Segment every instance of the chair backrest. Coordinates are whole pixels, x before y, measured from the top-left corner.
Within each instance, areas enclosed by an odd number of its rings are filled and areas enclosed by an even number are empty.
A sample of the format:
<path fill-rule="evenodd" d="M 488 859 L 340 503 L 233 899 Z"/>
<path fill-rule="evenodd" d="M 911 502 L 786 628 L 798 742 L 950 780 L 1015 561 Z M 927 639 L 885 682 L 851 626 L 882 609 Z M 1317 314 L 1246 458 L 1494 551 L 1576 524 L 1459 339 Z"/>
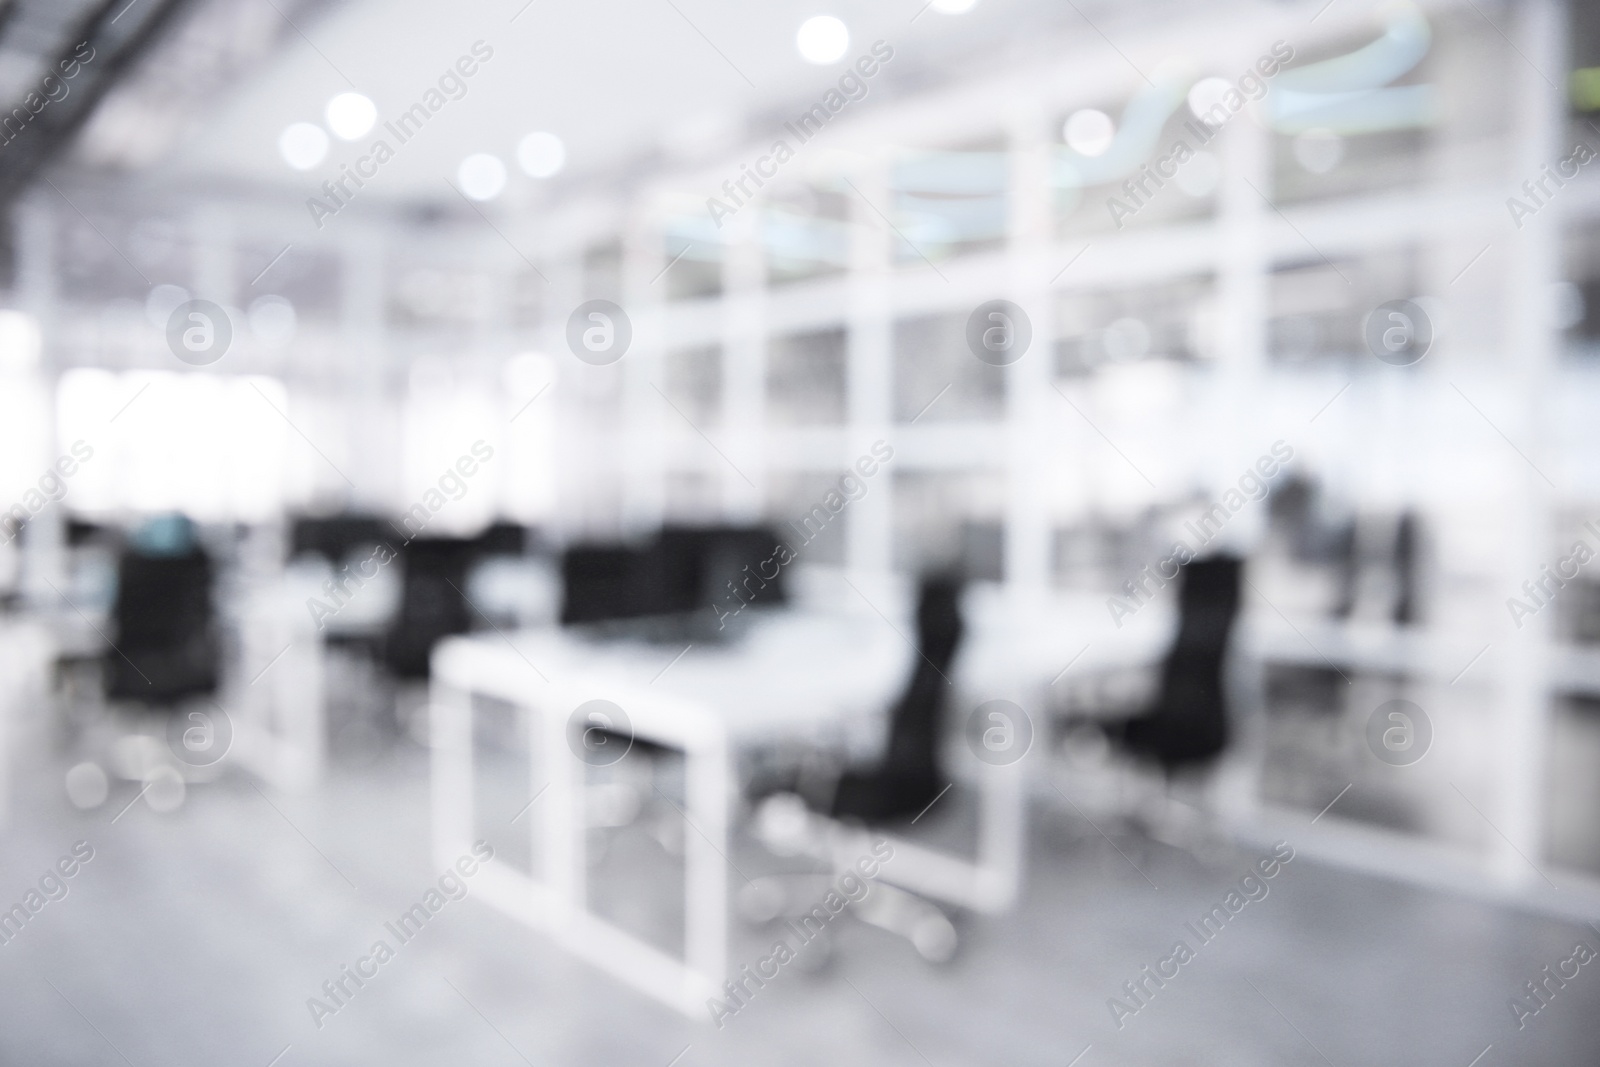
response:
<path fill-rule="evenodd" d="M 953 665 L 965 628 L 960 610 L 961 580 L 948 574 L 925 575 L 919 583 L 916 619 L 918 652 L 907 685 L 891 712 L 889 735 L 883 769 L 894 775 L 934 775 L 938 774 L 940 742 Z"/>
<path fill-rule="evenodd" d="M 107 694 L 113 698 L 164 701 L 215 690 L 219 663 L 212 590 L 213 570 L 211 560 L 198 545 L 176 555 L 149 555 L 131 548 L 123 551 L 118 560 L 118 585 L 113 614 L 116 625 L 116 646 L 108 660 Z"/>
<path fill-rule="evenodd" d="M 472 615 L 464 595 L 467 568 L 471 560 L 473 543 L 469 540 L 441 538 L 411 541 L 402 547 L 403 582 L 400 606 L 385 640 L 384 661 L 398 677 L 412 679 L 427 677 L 432 647 L 441 637 L 468 632 Z"/>
<path fill-rule="evenodd" d="M 1140 748 L 1170 768 L 1210 760 L 1226 747 L 1229 731 L 1223 676 L 1227 646 L 1238 611 L 1243 563 L 1235 557 L 1221 555 L 1191 561 L 1180 569 L 1179 629 L 1161 669 L 1160 688 L 1152 714 L 1144 718 L 1139 728 Z"/>

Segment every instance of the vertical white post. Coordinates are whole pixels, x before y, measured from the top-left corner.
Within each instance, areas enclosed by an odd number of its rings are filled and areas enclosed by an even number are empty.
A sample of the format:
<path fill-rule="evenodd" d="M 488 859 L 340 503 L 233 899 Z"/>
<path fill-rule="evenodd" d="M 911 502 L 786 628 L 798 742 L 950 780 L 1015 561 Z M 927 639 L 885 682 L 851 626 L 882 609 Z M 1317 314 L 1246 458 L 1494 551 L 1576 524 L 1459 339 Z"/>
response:
<path fill-rule="evenodd" d="M 890 305 L 891 250 L 894 236 L 869 204 L 854 195 L 850 200 L 851 261 L 847 278 L 847 406 L 851 455 L 861 454 L 877 439 L 882 438 L 896 450 L 885 479 L 851 507 L 846 529 L 846 567 L 856 572 L 882 572 L 890 568 L 892 557 L 892 504 L 894 477 L 906 469 L 908 450 L 893 426 L 892 339 L 893 315 Z M 864 197 L 888 211 L 890 203 L 887 155 L 879 153 L 849 176 Z"/>
<path fill-rule="evenodd" d="M 1491 818 L 1497 832 L 1489 837 L 1495 871 L 1508 880 L 1522 882 L 1539 880 L 1529 863 L 1540 864 L 1544 850 L 1544 788 L 1550 709 L 1548 690 L 1551 612 L 1540 612 L 1506 645 L 1496 692 L 1501 740 L 1493 766 L 1499 771 Z M 1525 441 L 1532 461 L 1547 475 L 1553 468 L 1541 431 L 1545 421 L 1537 416 L 1549 394 L 1549 376 L 1556 358 L 1558 340 L 1549 310 L 1550 291 L 1560 275 L 1560 232 L 1564 202 L 1559 196 L 1525 223 L 1510 245 L 1507 346 L 1500 371 L 1520 424 L 1504 427 L 1511 439 Z M 1518 8 L 1516 56 L 1507 57 L 1515 95 L 1513 173 L 1532 176 L 1559 155 L 1567 105 L 1560 85 L 1565 64 L 1563 9 L 1551 0 L 1532 0 Z M 1510 517 L 1510 545 L 1501 583 L 1512 590 L 1537 571 L 1549 540 L 1550 508 L 1560 501 L 1538 472 L 1522 469 L 1510 484 L 1504 513 Z"/>
<path fill-rule="evenodd" d="M 759 204 L 735 217 L 724 263 L 723 324 L 721 360 L 721 425 L 720 442 L 728 460 L 713 455 L 710 460 L 718 470 L 724 490 L 721 496 L 725 515 L 738 522 L 759 516 L 766 495 L 765 418 L 766 337 L 765 255 Z M 738 470 L 729 469 L 729 460 Z"/>
<path fill-rule="evenodd" d="M 1005 513 L 1004 572 L 1006 583 L 1015 594 L 1037 593 L 1050 583 L 1051 528 L 1048 501 L 1038 488 L 1049 480 L 1049 469 L 1063 457 L 1046 454 L 1042 446 L 1048 438 L 1048 401 L 1060 402 L 1051 389 L 1053 370 L 1054 305 L 1050 294 L 1047 252 L 1052 244 L 1051 134 L 1046 109 L 1038 101 L 1029 101 L 1010 115 L 1008 200 L 1009 218 L 1008 265 L 1009 285 L 1004 297 L 1020 305 L 1031 318 L 1032 344 L 1019 361 L 1006 369 L 1007 484 Z"/>
<path fill-rule="evenodd" d="M 664 437 L 665 417 L 673 416 L 654 387 L 663 385 L 667 280 L 658 276 L 667 263 L 658 212 L 647 202 L 641 203 L 625 230 L 623 248 L 623 307 L 633 323 L 633 340 L 623 360 L 624 382 L 623 413 L 624 450 L 623 491 L 623 527 L 647 531 L 659 526 L 664 516 L 666 464 Z"/>
<path fill-rule="evenodd" d="M 472 698 L 469 692 L 441 680 L 436 671 L 430 684 L 430 745 L 434 856 L 437 863 L 450 864 L 470 846 L 473 825 L 472 746 Z"/>
<path fill-rule="evenodd" d="M 543 878 L 549 887 L 552 903 L 573 913 L 584 911 L 586 904 L 586 824 L 583 805 L 587 767 L 568 747 L 566 739 L 566 721 L 574 707 L 563 707 L 563 698 L 557 690 L 529 705 L 535 718 L 540 742 L 535 761 L 548 785 L 537 807 L 542 813 L 543 844 Z"/>
<path fill-rule="evenodd" d="M 721 986 L 727 966 L 727 889 L 728 813 L 731 784 L 728 750 L 724 738 L 718 737 L 708 740 L 698 740 L 686 748 L 686 811 L 693 824 L 686 832 L 685 862 L 686 866 L 686 960 L 690 972 L 704 975 L 713 990 Z"/>

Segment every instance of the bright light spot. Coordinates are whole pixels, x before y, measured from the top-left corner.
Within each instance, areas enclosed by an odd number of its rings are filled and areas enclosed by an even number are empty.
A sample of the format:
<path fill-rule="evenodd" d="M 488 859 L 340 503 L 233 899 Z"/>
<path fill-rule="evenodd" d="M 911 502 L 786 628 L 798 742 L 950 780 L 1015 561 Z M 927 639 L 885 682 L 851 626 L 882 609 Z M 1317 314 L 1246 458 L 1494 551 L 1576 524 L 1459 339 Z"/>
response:
<path fill-rule="evenodd" d="M 109 790 L 108 776 L 98 764 L 85 761 L 74 766 L 65 773 L 65 788 L 71 803 L 81 810 L 96 808 L 106 800 Z"/>
<path fill-rule="evenodd" d="M 170 766 L 159 766 L 152 770 L 146 780 L 146 787 L 143 793 L 146 802 L 153 811 L 164 814 L 177 810 L 183 803 L 186 793 L 186 785 L 180 773 Z"/>
<path fill-rule="evenodd" d="M 297 170 L 304 171 L 314 168 L 326 157 L 330 139 L 321 127 L 311 123 L 297 122 L 285 128 L 277 139 L 280 153 L 289 166 Z"/>
<path fill-rule="evenodd" d="M 326 106 L 325 115 L 328 125 L 335 135 L 344 140 L 351 141 L 364 136 L 373 128 L 378 113 L 374 104 L 367 96 L 354 92 L 345 92 L 332 97 Z"/>
<path fill-rule="evenodd" d="M 172 312 L 190 299 L 189 293 L 183 287 L 170 284 L 161 284 L 153 287 L 147 296 L 144 309 L 146 321 L 154 328 L 165 330 Z"/>
<path fill-rule="evenodd" d="M 1231 83 L 1221 77 L 1208 77 L 1194 84 L 1187 93 L 1187 103 L 1192 113 L 1210 125 L 1219 126 L 1231 112 L 1223 102 L 1224 95 L 1234 89 Z M 1208 115 L 1209 110 L 1218 105 L 1222 105 L 1223 111 L 1220 115 Z"/>
<path fill-rule="evenodd" d="M 14 310 L 0 310 L 0 371 L 27 372 L 37 367 L 41 351 L 42 336 L 38 320 L 28 313 Z"/>
<path fill-rule="evenodd" d="M 504 367 L 504 382 L 510 394 L 510 399 L 519 405 L 532 399 L 552 384 L 556 377 L 558 365 L 549 355 L 537 352 L 523 352 L 511 358 Z"/>
<path fill-rule="evenodd" d="M 834 16 L 819 15 L 806 20 L 799 29 L 796 39 L 797 47 L 802 57 L 808 62 L 820 65 L 833 63 L 844 55 L 849 45 L 849 32 L 844 23 Z"/>
<path fill-rule="evenodd" d="M 498 157 L 485 153 L 476 153 L 465 158 L 459 166 L 457 176 L 461 190 L 470 199 L 480 201 L 492 200 L 501 194 L 506 184 L 507 174 L 505 166 Z"/>
<path fill-rule="evenodd" d="M 946 14 L 957 14 L 966 12 L 975 6 L 976 0 L 932 0 L 932 8 L 936 11 Z"/>
<path fill-rule="evenodd" d="M 1318 128 L 1304 131 L 1296 137 L 1293 143 L 1293 152 L 1296 159 L 1304 169 L 1313 174 L 1323 174 L 1332 170 L 1343 158 L 1345 146 L 1344 140 L 1339 134 L 1327 129 Z"/>
<path fill-rule="evenodd" d="M 297 323 L 297 317 L 292 304 L 286 298 L 276 295 L 265 295 L 252 302 L 248 311 L 248 319 L 251 332 L 262 345 L 270 349 L 281 347 L 293 338 Z"/>
<path fill-rule="evenodd" d="M 1095 157 L 1102 155 L 1110 146 L 1115 136 L 1115 126 L 1112 119 L 1104 112 L 1093 109 L 1082 109 L 1072 114 L 1063 125 L 1063 136 L 1070 148 L 1084 156 Z"/>
<path fill-rule="evenodd" d="M 1201 151 L 1179 166 L 1175 180 L 1181 190 L 1191 197 L 1200 198 L 1210 195 L 1215 189 L 1220 178 L 1221 170 L 1219 159 L 1214 153 Z"/>
<path fill-rule="evenodd" d="M 533 178 L 545 178 L 553 176 L 563 168 L 566 160 L 566 150 L 560 138 L 550 132 L 534 131 L 523 137 L 517 146 L 517 160 L 524 173 Z"/>
<path fill-rule="evenodd" d="M 1149 351 L 1151 340 L 1151 330 L 1141 319 L 1127 317 L 1115 321 L 1106 328 L 1102 336 L 1102 345 L 1107 355 L 1118 362 L 1130 362 L 1140 359 Z"/>

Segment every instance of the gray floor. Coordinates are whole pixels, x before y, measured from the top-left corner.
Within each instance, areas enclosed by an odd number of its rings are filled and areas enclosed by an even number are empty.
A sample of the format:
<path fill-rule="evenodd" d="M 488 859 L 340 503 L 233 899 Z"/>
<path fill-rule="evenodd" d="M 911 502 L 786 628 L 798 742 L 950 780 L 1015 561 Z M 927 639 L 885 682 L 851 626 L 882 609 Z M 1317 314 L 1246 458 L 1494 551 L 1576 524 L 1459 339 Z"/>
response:
<path fill-rule="evenodd" d="M 1479 1064 L 1565 1067 L 1600 1062 L 1600 960 L 1586 967 L 1519 1033 L 1508 999 L 1581 940 L 1600 949 L 1598 931 L 1490 907 L 1294 860 L 1211 943 L 1201 946 L 1184 929 L 1224 896 L 1254 857 L 1243 852 L 1200 861 L 1163 847 L 1117 838 L 1127 858 L 1077 818 L 1045 812 L 1035 821 L 1025 901 L 1011 916 L 962 920 L 963 950 L 951 966 L 930 968 L 903 942 L 860 923 L 840 923 L 830 961 L 812 974 L 788 967 L 722 1030 L 685 1020 L 570 957 L 472 897 L 449 904 L 335 1015 L 316 1028 L 305 1002 L 344 964 L 353 963 L 438 876 L 427 854 L 425 753 L 405 743 L 380 761 L 341 766 L 318 794 L 300 799 L 259 791 L 238 773 L 192 790 L 180 811 L 161 816 L 139 801 L 116 819 L 137 789 L 120 784 L 104 808 L 78 813 L 64 799 L 60 766 L 43 758 L 22 769 L 0 863 L 0 895 L 8 907 L 80 839 L 96 854 L 0 953 L 0 1064 L 258 1065 L 333 1064 L 638 1064 L 655 1067 L 713 1064 L 1050 1064 L 1111 1065 L 1426 1064 L 1465 1067 L 1492 1045 Z M 1183 936 L 1196 956 L 1119 1030 L 1107 1001 Z M 617 832 L 606 866 L 670 866 L 671 837 L 639 828 Z M 755 960 L 771 937 L 741 927 L 735 959 Z M 748 848 L 734 858 L 748 874 L 762 857 Z"/>

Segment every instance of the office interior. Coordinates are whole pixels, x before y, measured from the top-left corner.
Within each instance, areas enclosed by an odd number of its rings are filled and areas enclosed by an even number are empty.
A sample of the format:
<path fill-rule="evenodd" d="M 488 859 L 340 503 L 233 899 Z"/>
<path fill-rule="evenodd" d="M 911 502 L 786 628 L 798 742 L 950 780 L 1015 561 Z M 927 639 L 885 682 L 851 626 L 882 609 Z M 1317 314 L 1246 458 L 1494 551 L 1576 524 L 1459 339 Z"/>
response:
<path fill-rule="evenodd" d="M 4 0 L 0 18 L 0 980 L 4 1063 L 965 1064 L 1590 1064 L 1600 1046 L 1600 547 L 1600 190 L 1600 11 L 1577 0 L 838 1 L 540 0 Z"/>

